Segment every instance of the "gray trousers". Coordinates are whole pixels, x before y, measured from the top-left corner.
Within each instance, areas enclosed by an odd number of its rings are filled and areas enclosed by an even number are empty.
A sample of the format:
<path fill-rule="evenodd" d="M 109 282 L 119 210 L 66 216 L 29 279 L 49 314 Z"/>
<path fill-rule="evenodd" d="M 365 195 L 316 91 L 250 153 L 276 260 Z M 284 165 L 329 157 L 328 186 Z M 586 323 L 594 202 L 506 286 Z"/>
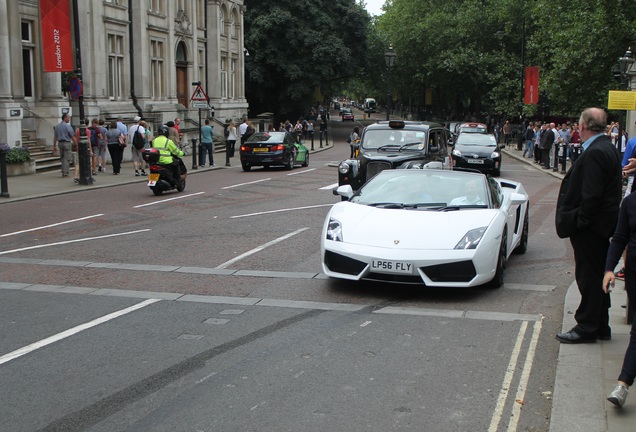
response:
<path fill-rule="evenodd" d="M 69 175 L 69 169 L 72 156 L 72 142 L 58 142 L 58 146 L 62 167 L 61 167 L 63 175 Z"/>

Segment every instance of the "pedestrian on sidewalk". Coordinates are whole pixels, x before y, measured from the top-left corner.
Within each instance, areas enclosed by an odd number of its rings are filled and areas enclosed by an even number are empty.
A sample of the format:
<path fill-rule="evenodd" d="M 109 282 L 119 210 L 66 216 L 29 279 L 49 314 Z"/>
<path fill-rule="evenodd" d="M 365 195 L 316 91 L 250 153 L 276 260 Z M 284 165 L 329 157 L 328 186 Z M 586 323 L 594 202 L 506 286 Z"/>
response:
<path fill-rule="evenodd" d="M 535 135 L 532 122 L 529 122 L 526 129 L 524 136 L 525 142 L 526 142 L 524 151 L 523 152 L 522 157 L 526 157 L 531 158 L 533 154 L 533 150 L 534 136 Z"/>
<path fill-rule="evenodd" d="M 617 265 L 622 253 L 626 250 L 624 257 L 625 271 L 625 286 L 629 303 L 636 302 L 636 194 L 630 194 L 623 200 L 619 213 L 618 223 L 610 244 L 605 266 L 605 272 L 602 287 L 605 293 L 609 293 L 609 288 L 615 286 L 615 278 L 614 269 Z M 622 368 L 618 378 L 616 387 L 606 399 L 620 409 L 625 403 L 629 387 L 633 384 L 636 377 L 636 322 L 628 319 L 632 324 L 629 343 L 625 353 Z"/>
<path fill-rule="evenodd" d="M 120 172 L 124 149 L 126 146 L 126 139 L 117 126 L 116 122 L 111 122 L 109 128 L 106 133 L 107 147 L 110 154 L 113 171 L 113 175 L 118 175 Z"/>
<path fill-rule="evenodd" d="M 70 124 L 70 117 L 68 113 L 62 115 L 61 121 L 54 129 L 54 146 L 57 145 L 59 152 L 61 163 L 62 177 L 68 177 L 72 155 L 73 148 L 78 146 L 74 131 Z"/>
<path fill-rule="evenodd" d="M 205 167 L 206 157 L 206 152 L 209 156 L 209 165 L 210 167 L 214 166 L 213 147 L 213 128 L 210 124 L 210 119 L 205 119 L 204 124 L 201 128 L 201 140 L 202 148 L 200 156 L 200 164 L 199 164 L 202 168 Z"/>
<path fill-rule="evenodd" d="M 596 342 L 596 338 L 606 340 L 611 339 L 611 330 L 609 326 L 610 296 L 601 289 L 609 244 L 609 240 L 616 227 L 621 199 L 622 179 L 620 155 L 605 133 L 607 118 L 605 111 L 599 108 L 588 108 L 582 112 L 579 123 L 581 140 L 584 140 L 582 154 L 563 178 L 558 197 L 555 221 L 556 231 L 560 238 L 570 238 L 574 253 L 575 265 L 575 277 L 581 296 L 581 300 L 574 317 L 577 323 L 571 330 L 556 335 L 556 339 L 563 343 L 575 344 Z"/>
<path fill-rule="evenodd" d="M 237 129 L 233 120 L 232 119 L 227 127 L 227 134 L 226 139 L 227 149 L 225 150 L 229 152 L 229 157 L 234 157 L 235 151 L 235 147 L 237 139 Z"/>
<path fill-rule="evenodd" d="M 143 158 L 143 153 L 142 155 L 143 147 L 137 149 L 134 145 L 130 145 L 135 173 L 135 176 L 145 176 L 147 175 L 145 171 L 146 164 Z M 141 117 L 137 116 L 133 118 L 134 124 L 129 128 L 128 133 L 128 143 L 133 144 L 134 136 L 137 131 L 144 138 L 146 133 L 145 129 L 140 125 Z M 138 171 L 141 170 L 141 173 Z"/>
<path fill-rule="evenodd" d="M 509 120 L 506 120 L 503 126 L 503 131 L 505 143 L 506 148 L 507 147 L 511 144 L 512 132 L 511 125 Z"/>

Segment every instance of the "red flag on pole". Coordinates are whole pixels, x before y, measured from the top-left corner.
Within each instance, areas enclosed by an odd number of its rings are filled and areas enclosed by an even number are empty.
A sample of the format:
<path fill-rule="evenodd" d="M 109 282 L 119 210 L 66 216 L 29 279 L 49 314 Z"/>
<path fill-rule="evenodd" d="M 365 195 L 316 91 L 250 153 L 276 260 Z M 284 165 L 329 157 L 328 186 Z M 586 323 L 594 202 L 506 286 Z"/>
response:
<path fill-rule="evenodd" d="M 71 20 L 68 0 L 40 0 L 40 14 L 42 41 L 42 48 L 45 72 L 54 72 L 71 71 L 74 69 L 73 64 L 73 56 L 71 34 Z"/>
<path fill-rule="evenodd" d="M 524 104 L 530 105 L 531 104 L 538 104 L 539 94 L 539 67 L 535 66 L 529 66 L 525 68 L 525 81 Z"/>

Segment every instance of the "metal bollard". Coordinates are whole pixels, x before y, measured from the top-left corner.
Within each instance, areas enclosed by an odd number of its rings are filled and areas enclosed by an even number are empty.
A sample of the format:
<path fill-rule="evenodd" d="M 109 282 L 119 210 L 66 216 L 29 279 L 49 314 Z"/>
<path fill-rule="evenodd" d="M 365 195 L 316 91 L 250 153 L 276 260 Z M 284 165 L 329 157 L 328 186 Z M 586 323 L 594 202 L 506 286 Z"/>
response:
<path fill-rule="evenodd" d="M 312 132 L 310 132 L 311 145 L 311 149 L 313 152 L 314 148 L 314 133 Z"/>
<path fill-rule="evenodd" d="M 0 147 L 0 181 L 1 185 L 0 190 L 1 188 L 0 196 L 8 198 L 10 197 L 8 190 L 7 175 L 6 152 Z M 2 144 L 2 146 L 6 146 L 7 149 L 9 147 L 5 144 Z"/>
<path fill-rule="evenodd" d="M 196 147 L 197 143 L 197 138 L 193 138 L 191 139 L 192 143 L 192 169 L 198 169 L 196 157 L 197 155 Z"/>
<path fill-rule="evenodd" d="M 78 146 L 78 159 L 80 175 L 79 176 L 79 184 L 84 185 L 92 185 L 94 180 L 92 176 L 91 166 L 90 145 L 87 138 L 86 131 L 86 126 L 83 125 L 79 127 L 80 135 Z"/>

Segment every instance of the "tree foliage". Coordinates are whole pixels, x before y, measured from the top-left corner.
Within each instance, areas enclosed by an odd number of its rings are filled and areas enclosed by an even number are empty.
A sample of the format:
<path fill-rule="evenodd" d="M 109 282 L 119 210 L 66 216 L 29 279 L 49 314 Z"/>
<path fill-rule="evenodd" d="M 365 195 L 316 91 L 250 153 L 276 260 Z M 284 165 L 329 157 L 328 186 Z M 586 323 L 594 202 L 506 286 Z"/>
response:
<path fill-rule="evenodd" d="M 257 112 L 269 111 L 285 116 L 297 116 L 303 113 L 316 102 L 316 89 L 320 89 L 321 94 L 330 95 L 334 87 L 340 86 L 340 82 L 356 75 L 356 71 L 365 68 L 365 57 L 356 53 L 366 51 L 369 17 L 364 8 L 353 0 L 246 0 L 245 29 L 245 45 L 250 55 L 246 60 L 247 93 L 251 109 Z"/>
<path fill-rule="evenodd" d="M 470 0 L 394 0 L 377 22 L 378 31 L 388 37 L 398 55 L 395 85 L 400 86 L 402 98 L 413 93 L 413 83 L 433 89 L 435 103 L 443 109 L 442 113 L 469 111 L 479 114 L 502 112 L 512 116 L 520 114 L 522 91 L 522 66 L 535 65 L 540 67 L 540 86 L 544 101 L 550 102 L 552 114 L 573 115 L 586 105 L 606 106 L 608 88 L 616 86 L 612 77 L 612 68 L 628 46 L 636 40 L 636 10 L 630 0 Z M 524 115 L 532 115 L 536 107 L 524 106 Z M 503 39 L 498 39 L 494 33 L 503 30 Z"/>
<path fill-rule="evenodd" d="M 385 104 L 389 87 L 395 101 L 415 112 L 426 104 L 426 88 L 432 93 L 432 104 L 436 117 L 461 117 L 468 112 L 480 118 L 486 113 L 512 117 L 537 115 L 539 109 L 549 107 L 551 115 L 574 116 L 585 106 L 606 106 L 608 90 L 620 87 L 612 75 L 617 61 L 629 46 L 636 46 L 636 10 L 632 0 L 415 0 L 390 0 L 386 2 L 383 15 L 371 19 L 362 6 L 363 0 L 244 0 L 247 7 L 245 43 L 250 53 L 247 63 L 248 98 L 251 107 L 256 110 L 298 114 L 315 102 L 316 88 L 325 96 L 340 94 L 359 100 L 370 96 Z M 523 67 L 531 65 L 540 67 L 540 105 L 522 105 Z M 396 65 L 391 72 L 391 84 L 383 55 L 391 44 L 397 56 Z M 502 38 L 494 36 L 500 30 Z"/>

